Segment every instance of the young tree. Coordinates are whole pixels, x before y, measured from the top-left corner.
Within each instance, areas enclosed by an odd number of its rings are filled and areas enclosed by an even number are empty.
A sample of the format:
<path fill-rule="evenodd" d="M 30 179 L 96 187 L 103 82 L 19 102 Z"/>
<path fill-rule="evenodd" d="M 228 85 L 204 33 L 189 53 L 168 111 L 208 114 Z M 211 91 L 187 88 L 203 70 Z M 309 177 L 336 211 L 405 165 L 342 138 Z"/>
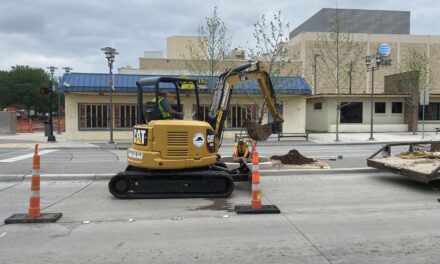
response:
<path fill-rule="evenodd" d="M 433 84 L 431 79 L 430 63 L 430 58 L 426 54 L 413 49 L 411 49 L 408 54 L 403 60 L 402 63 L 396 65 L 396 71 L 399 83 L 396 87 L 397 93 L 410 95 L 405 98 L 405 103 L 409 108 L 411 112 L 411 123 L 409 124 L 409 128 L 415 135 L 418 125 L 418 111 L 420 96 L 420 90 L 425 89 L 430 89 Z"/>
<path fill-rule="evenodd" d="M 190 43 L 187 47 L 189 51 L 189 57 L 185 61 L 189 71 L 197 75 L 209 76 L 212 80 L 212 77 L 217 76 L 224 71 L 224 61 L 230 49 L 231 43 L 231 39 L 227 35 L 227 29 L 218 12 L 217 6 L 214 9 L 209 16 L 206 16 L 204 24 L 199 25 L 198 32 L 199 37 L 195 43 Z"/>
<path fill-rule="evenodd" d="M 262 61 L 272 80 L 272 83 L 276 86 L 277 77 L 284 75 L 284 76 L 289 75 L 293 72 L 292 64 L 291 66 L 292 58 L 288 54 L 287 46 L 289 30 L 289 23 L 284 21 L 280 10 L 275 14 L 274 14 L 271 20 L 267 20 L 266 16 L 262 14 L 261 18 L 254 23 L 254 30 L 253 35 L 256 42 L 254 47 L 249 49 L 249 54 L 252 59 Z M 258 118 L 258 123 L 262 123 L 263 116 L 267 113 L 267 108 L 264 102 L 262 105 L 257 104 L 259 109 Z"/>
<path fill-rule="evenodd" d="M 341 32 L 339 18 L 337 8 L 334 14 L 333 23 L 332 21 L 333 31 L 326 33 L 317 33 L 316 49 L 316 53 L 319 54 L 319 65 L 320 69 L 319 73 L 322 78 L 323 79 L 327 80 L 327 85 L 332 88 L 336 95 L 336 141 L 339 141 L 339 129 L 341 105 L 341 100 L 340 96 L 343 90 L 350 85 L 350 79 L 353 69 L 360 60 L 360 58 L 362 51 L 362 43 L 354 41 L 352 34 L 345 32 Z"/>

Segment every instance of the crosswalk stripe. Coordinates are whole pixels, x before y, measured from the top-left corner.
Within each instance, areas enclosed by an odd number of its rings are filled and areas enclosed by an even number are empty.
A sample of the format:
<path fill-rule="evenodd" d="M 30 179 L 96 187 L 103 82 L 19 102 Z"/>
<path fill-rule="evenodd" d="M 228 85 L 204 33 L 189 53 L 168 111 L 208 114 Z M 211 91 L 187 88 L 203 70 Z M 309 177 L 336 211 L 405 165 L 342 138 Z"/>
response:
<path fill-rule="evenodd" d="M 31 154 L 27 154 L 18 156 L 11 158 L 0 160 L 0 162 L 13 162 L 26 159 L 33 157 L 34 153 L 29 153 Z M 40 157 L 42 155 L 43 155 L 57 151 L 58 150 L 43 150 L 39 152 Z"/>

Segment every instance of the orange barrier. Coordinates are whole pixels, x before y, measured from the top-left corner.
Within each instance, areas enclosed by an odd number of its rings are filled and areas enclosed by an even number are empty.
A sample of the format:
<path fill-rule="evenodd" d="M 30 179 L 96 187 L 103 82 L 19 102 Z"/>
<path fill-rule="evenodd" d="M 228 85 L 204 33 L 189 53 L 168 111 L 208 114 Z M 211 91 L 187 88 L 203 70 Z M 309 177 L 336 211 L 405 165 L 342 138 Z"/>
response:
<path fill-rule="evenodd" d="M 32 121 L 31 119 L 18 119 L 16 125 L 16 132 L 19 133 L 31 133 L 33 132 L 33 128 Z"/>
<path fill-rule="evenodd" d="M 262 206 L 261 199 L 260 176 L 259 167 L 259 155 L 256 147 L 256 143 L 255 140 L 253 144 L 252 161 L 252 198 L 251 205 L 252 209 L 261 209 L 261 204 Z"/>
<path fill-rule="evenodd" d="M 35 150 L 33 158 L 32 174 L 31 185 L 31 189 L 30 204 L 28 212 L 28 217 L 31 218 L 36 218 L 40 217 L 40 156 L 38 152 L 38 144 L 35 145 Z"/>

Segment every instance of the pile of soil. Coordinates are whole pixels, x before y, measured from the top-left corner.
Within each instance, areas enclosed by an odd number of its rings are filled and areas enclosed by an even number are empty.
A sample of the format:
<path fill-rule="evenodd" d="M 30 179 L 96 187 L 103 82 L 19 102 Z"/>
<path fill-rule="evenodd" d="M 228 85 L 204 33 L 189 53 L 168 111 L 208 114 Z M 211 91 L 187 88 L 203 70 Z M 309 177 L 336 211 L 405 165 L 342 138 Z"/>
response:
<path fill-rule="evenodd" d="M 280 156 L 276 155 L 272 156 L 271 159 L 276 160 L 281 160 L 279 161 L 283 164 L 288 164 L 301 165 L 313 163 L 315 161 L 314 159 L 305 157 L 299 153 L 296 149 L 293 149 L 289 151 L 288 154 Z"/>

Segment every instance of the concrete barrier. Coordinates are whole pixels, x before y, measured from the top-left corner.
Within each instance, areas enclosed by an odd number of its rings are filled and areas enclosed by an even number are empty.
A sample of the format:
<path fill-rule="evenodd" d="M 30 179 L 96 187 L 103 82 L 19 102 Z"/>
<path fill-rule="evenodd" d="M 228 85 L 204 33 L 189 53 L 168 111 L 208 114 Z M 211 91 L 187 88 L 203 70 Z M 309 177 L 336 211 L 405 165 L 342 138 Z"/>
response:
<path fill-rule="evenodd" d="M 16 134 L 16 127 L 17 117 L 16 112 L 11 112 L 1 111 L 0 114 L 0 134 L 5 135 Z"/>

